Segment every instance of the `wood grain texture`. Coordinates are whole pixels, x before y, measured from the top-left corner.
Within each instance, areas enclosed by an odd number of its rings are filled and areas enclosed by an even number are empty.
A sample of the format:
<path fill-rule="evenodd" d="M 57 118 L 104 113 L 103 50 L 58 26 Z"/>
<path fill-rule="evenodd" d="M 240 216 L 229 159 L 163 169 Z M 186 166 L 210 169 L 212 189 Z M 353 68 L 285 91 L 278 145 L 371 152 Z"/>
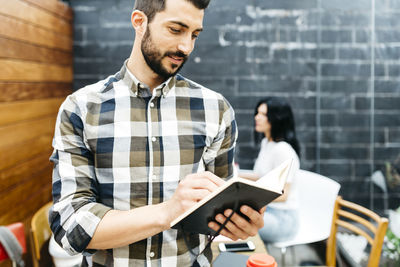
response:
<path fill-rule="evenodd" d="M 16 18 L 31 24 L 42 27 L 49 30 L 71 37 L 73 33 L 72 25 L 67 21 L 61 18 L 57 15 L 49 12 L 38 6 L 22 0 L 0 0 L 0 14 Z"/>
<path fill-rule="evenodd" d="M 32 139 L 38 137 L 49 135 L 53 135 L 56 118 L 56 114 L 45 117 L 38 119 L 11 125 L 0 127 L 0 151 L 7 151 L 7 153 L 1 153 L 5 156 L 0 157 L 6 157 L 4 154 L 12 153 L 12 151 L 2 149 L 6 148 L 11 147 L 22 143 Z M 31 144 L 32 147 L 37 145 L 35 144 Z M 0 166 L 2 164 L 0 161 Z"/>
<path fill-rule="evenodd" d="M 72 23 L 73 15 L 73 10 L 66 5 L 66 4 L 59 1 L 53 0 L 23 0 L 26 2 L 35 5 L 44 9 L 66 20 L 71 23 Z"/>
<path fill-rule="evenodd" d="M 51 201 L 52 177 L 52 165 L 49 158 L 53 149 L 51 145 L 58 108 L 67 95 L 72 93 L 73 71 L 73 27 L 72 22 L 73 16 L 72 9 L 59 0 L 0 0 L 0 178 L 0 225 L 4 225 L 19 221 L 24 223 L 26 232 L 28 251 L 25 255 L 26 266 L 32 266 L 30 244 L 29 240 L 30 222 L 32 215 L 47 202 Z"/>
<path fill-rule="evenodd" d="M 52 199 L 51 194 L 51 188 L 52 190 L 51 181 L 51 170 L 38 176 L 31 177 L 33 181 L 37 182 L 42 185 L 39 187 L 35 187 L 36 192 L 32 189 L 29 189 L 29 195 L 25 192 L 21 193 L 28 196 L 30 198 L 19 199 L 18 197 L 10 201 L 15 201 L 12 204 L 13 209 L 9 209 L 9 211 L 0 215 L 0 225 L 8 224 L 11 222 L 24 221 L 31 217 L 39 208 Z M 26 227 L 30 229 L 29 223 Z M 45 181 L 41 182 L 42 179 L 45 179 Z"/>
<path fill-rule="evenodd" d="M 67 65 L 72 67 L 73 60 L 72 53 L 40 46 L 27 43 L 6 38 L 0 36 L 0 47 L 3 49 L 0 49 L 0 58 L 17 59 L 54 64 L 61 65 Z"/>
<path fill-rule="evenodd" d="M 0 35 L 8 38 L 23 41 L 29 43 L 40 45 L 52 48 L 55 48 L 71 52 L 72 50 L 72 45 L 73 41 L 71 37 L 63 36 L 59 34 L 36 26 L 31 24 L 26 23 L 17 19 L 0 14 Z"/>
<path fill-rule="evenodd" d="M 53 167 L 49 160 L 52 150 L 53 149 L 49 148 L 41 153 L 36 155 L 33 157 L 24 159 L 22 163 L 16 165 L 9 168 L 5 169 L 0 172 L 0 182 L 1 186 L 0 191 L 0 195 L 7 192 L 9 188 L 15 186 L 20 183 L 22 183 L 30 179 L 34 176 L 39 172 L 46 168 Z"/>
<path fill-rule="evenodd" d="M 0 153 L 0 171 L 18 165 L 29 159 L 45 152 L 50 154 L 50 150 L 52 142 L 52 134 L 47 134 L 34 138 L 28 139 L 19 143 L 12 145 L 7 146 L 2 148 L 2 151 L 9 151 L 6 153 Z"/>
<path fill-rule="evenodd" d="M 59 107 L 65 98 L 49 98 L 51 99 L 46 99 L 26 101 L 21 101 L 4 103 L 0 103 L 0 114 L 8 114 L 8 116 L 0 116 L 0 127 L 5 125 L 18 123 L 22 121 L 26 121 L 43 117 L 48 116 L 54 116 L 57 114 Z"/>
<path fill-rule="evenodd" d="M 45 186 L 51 185 L 51 178 L 52 168 L 46 168 L 46 169 L 30 179 L 24 183 L 19 184 L 16 186 L 7 190 L 7 193 L 2 195 L 2 205 L 0 205 L 0 214 L 7 213 L 14 204 L 18 201 L 23 202 L 29 199 L 31 195 L 26 192 L 36 192 L 41 191 L 42 187 L 47 187 Z"/>
<path fill-rule="evenodd" d="M 49 81 L 54 82 L 72 82 L 73 76 L 73 72 L 71 67 L 68 67 L 57 65 L 40 63 L 23 61 L 11 59 L 0 59 L 0 81 L 20 81 L 43 82 Z"/>
<path fill-rule="evenodd" d="M 42 99 L 46 98 L 65 97 L 71 93 L 72 93 L 72 83 L 67 83 L 45 82 L 42 83 L 38 82 L 0 82 L 0 102 L 8 102 L 26 100 Z"/>

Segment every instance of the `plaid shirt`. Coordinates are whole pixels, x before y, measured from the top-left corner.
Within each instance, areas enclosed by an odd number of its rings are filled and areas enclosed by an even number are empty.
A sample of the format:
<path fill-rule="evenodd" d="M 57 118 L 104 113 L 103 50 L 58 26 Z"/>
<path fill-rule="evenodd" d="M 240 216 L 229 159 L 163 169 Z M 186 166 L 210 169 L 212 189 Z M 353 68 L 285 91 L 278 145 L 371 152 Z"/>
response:
<path fill-rule="evenodd" d="M 94 266 L 192 266 L 194 259 L 187 248 L 181 231 L 170 229 L 159 234 L 124 247 L 107 250 L 86 250 L 98 224 L 109 209 L 126 210 L 163 202 L 171 198 L 175 191 L 180 180 L 189 174 L 207 170 L 223 178 L 231 178 L 233 171 L 232 166 L 237 133 L 233 110 L 227 101 L 219 94 L 203 87 L 179 75 L 174 76 L 153 90 L 153 94 L 128 71 L 125 63 L 121 70 L 116 74 L 95 84 L 87 86 L 68 96 L 60 108 L 57 120 L 53 142 L 54 151 L 50 159 L 54 162 L 53 181 L 53 195 L 54 205 L 51 210 L 49 218 L 56 241 L 72 254 L 82 252 L 86 256 L 91 256 Z M 197 253 L 204 248 L 207 236 L 195 234 L 186 234 L 191 248 Z M 210 249 L 198 258 L 199 266 L 209 266 L 212 256 Z"/>

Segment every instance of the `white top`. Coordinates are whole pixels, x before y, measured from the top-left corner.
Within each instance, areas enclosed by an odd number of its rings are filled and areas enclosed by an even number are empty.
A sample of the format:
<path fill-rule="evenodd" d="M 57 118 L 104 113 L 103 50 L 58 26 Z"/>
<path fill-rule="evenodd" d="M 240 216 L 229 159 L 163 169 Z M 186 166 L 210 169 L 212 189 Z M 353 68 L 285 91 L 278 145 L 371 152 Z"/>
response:
<path fill-rule="evenodd" d="M 287 183 L 291 183 L 290 191 L 287 200 L 284 202 L 272 202 L 267 206 L 279 209 L 296 209 L 297 207 L 296 175 L 296 174 L 300 167 L 299 159 L 294 149 L 287 142 L 283 141 L 278 142 L 270 141 L 266 138 L 264 138 L 261 143 L 261 148 L 257 158 L 254 166 L 253 171 L 261 177 L 287 160 L 293 158 L 293 163 L 290 174 L 287 179 Z"/>

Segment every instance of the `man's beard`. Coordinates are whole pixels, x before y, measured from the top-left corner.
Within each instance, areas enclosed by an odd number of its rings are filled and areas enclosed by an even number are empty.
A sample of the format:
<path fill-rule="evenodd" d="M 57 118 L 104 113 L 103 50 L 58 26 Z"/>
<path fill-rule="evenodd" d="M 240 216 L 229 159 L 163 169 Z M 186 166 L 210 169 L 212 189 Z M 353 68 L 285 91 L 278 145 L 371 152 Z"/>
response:
<path fill-rule="evenodd" d="M 179 51 L 175 52 L 168 51 L 162 54 L 160 50 L 156 48 L 152 41 L 149 27 L 147 27 L 146 31 L 141 44 L 141 51 L 147 64 L 152 70 L 153 72 L 157 74 L 161 77 L 165 79 L 165 80 L 179 72 L 181 68 L 182 68 L 188 57 L 188 56 L 183 53 Z M 170 56 L 174 56 L 182 58 L 183 60 L 180 66 L 174 71 L 168 71 L 168 69 L 163 66 L 162 61 L 164 58 Z M 174 68 L 179 65 L 173 64 L 170 65 Z"/>

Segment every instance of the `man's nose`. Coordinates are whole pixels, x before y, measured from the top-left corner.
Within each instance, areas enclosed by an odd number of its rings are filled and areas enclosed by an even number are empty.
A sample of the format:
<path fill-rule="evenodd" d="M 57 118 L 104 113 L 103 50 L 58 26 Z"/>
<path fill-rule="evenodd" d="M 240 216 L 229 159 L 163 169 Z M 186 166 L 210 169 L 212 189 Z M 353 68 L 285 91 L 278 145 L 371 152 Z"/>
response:
<path fill-rule="evenodd" d="M 184 36 L 186 37 L 182 38 L 178 46 L 178 50 L 182 52 L 183 53 L 188 56 L 192 51 L 194 46 L 194 42 L 191 37 L 192 36 L 188 37 Z"/>

